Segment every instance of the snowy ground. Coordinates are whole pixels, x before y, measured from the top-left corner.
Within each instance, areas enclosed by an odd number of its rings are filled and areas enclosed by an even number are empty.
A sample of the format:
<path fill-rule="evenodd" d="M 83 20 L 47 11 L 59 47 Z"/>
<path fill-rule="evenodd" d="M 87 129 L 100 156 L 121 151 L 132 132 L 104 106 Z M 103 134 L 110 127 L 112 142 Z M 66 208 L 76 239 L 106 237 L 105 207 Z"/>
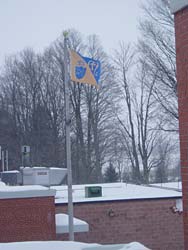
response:
<path fill-rule="evenodd" d="M 167 188 L 168 189 L 177 190 L 181 191 L 182 189 L 182 182 L 169 182 L 167 183 L 157 183 L 151 184 L 151 186 L 158 187 Z"/>
<path fill-rule="evenodd" d="M 108 246 L 96 244 L 89 244 L 76 242 L 58 241 L 51 241 L 47 242 L 25 242 L 5 243 L 0 243 L 0 250 L 53 250 L 102 250 L 150 250 L 139 243 L 135 242 L 127 244 L 122 245 L 108 245 Z"/>

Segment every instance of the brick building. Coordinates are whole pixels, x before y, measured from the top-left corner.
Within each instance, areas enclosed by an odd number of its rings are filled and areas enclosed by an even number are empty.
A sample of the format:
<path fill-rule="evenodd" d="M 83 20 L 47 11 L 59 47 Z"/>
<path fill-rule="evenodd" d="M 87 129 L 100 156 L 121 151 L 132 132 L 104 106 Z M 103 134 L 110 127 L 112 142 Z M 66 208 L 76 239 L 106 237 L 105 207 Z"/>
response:
<path fill-rule="evenodd" d="M 180 250 L 184 249 L 183 236 L 183 224 L 182 211 L 179 207 L 182 195 L 180 191 L 171 190 L 159 188 L 133 185 L 122 183 L 118 183 L 116 184 L 102 184 L 102 197 L 90 198 L 85 198 L 85 186 L 79 185 L 73 186 L 74 210 L 74 216 L 83 220 L 89 224 L 89 232 L 85 233 L 75 233 L 75 240 L 83 242 L 95 242 L 105 244 L 112 244 L 127 243 L 133 241 L 137 241 L 143 244 L 147 247 L 153 250 L 164 250 L 168 249 L 173 250 Z M 67 213 L 67 192 L 66 187 L 56 187 L 57 191 L 55 200 L 56 206 L 56 213 Z M 67 240 L 69 235 L 65 234 L 60 236 L 58 235 L 57 239 Z"/>
<path fill-rule="evenodd" d="M 102 191 L 102 196 L 89 198 L 85 198 L 85 186 L 79 185 L 73 186 L 74 213 L 74 217 L 83 220 L 89 224 L 89 232 L 78 231 L 80 232 L 75 234 L 75 240 L 78 241 L 92 243 L 113 244 L 128 243 L 134 241 L 140 242 L 152 250 L 166 249 L 175 250 L 183 250 L 183 220 L 181 211 L 181 191 L 170 190 L 157 187 L 152 187 L 140 186 L 122 183 L 116 183 L 112 184 L 100 184 Z M 67 213 L 67 186 L 57 186 L 50 189 L 40 186 L 21 186 L 17 187 L 8 187 L 0 188 L 0 242 L 27 241 L 68 240 L 68 233 L 57 234 L 57 223 L 55 214 L 63 213 Z"/>
<path fill-rule="evenodd" d="M 55 191 L 39 186 L 29 186 L 25 187 L 0 187 L 0 242 L 26 241 L 49 240 L 56 240 L 55 217 L 55 206 L 54 201 Z"/>
<path fill-rule="evenodd" d="M 184 225 L 184 229 L 185 249 L 188 250 L 188 0 L 171 0 L 171 9 L 174 16 L 175 24 L 176 46 L 176 57 L 177 71 L 178 93 L 179 119 L 180 146 L 181 160 L 182 185 L 183 199 L 183 209 Z"/>

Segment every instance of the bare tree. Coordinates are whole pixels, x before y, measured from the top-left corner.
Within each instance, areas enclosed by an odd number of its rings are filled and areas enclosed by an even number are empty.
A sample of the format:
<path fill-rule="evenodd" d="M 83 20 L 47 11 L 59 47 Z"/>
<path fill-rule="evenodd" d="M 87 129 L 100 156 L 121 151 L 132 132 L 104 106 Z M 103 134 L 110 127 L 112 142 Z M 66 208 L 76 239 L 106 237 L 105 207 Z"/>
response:
<path fill-rule="evenodd" d="M 157 76 L 155 75 L 148 77 L 148 71 L 149 69 L 143 61 L 138 61 L 131 49 L 130 46 L 125 46 L 125 44 L 121 44 L 119 51 L 116 51 L 114 61 L 116 66 L 118 77 L 117 79 L 122 90 L 122 105 L 124 108 L 122 114 L 117 116 L 119 122 L 121 134 L 124 141 L 125 151 L 131 161 L 133 178 L 136 183 L 142 183 L 140 182 L 149 183 L 149 175 L 150 171 L 153 166 L 152 158 L 152 154 L 156 145 L 159 134 L 159 130 L 157 127 L 157 120 L 154 116 L 155 105 L 156 103 L 153 93 Z M 133 67 L 135 76 L 133 81 L 133 75 L 129 76 Z M 136 59 L 136 66 L 134 63 Z"/>
<path fill-rule="evenodd" d="M 53 136 L 52 124 L 50 119 L 52 114 L 49 110 L 46 104 L 47 99 L 44 99 L 44 83 L 47 76 L 47 70 L 44 66 L 44 61 L 41 55 L 36 55 L 32 50 L 28 49 L 9 59 L 5 65 L 4 72 L 1 77 L 1 84 L 4 101 L 7 103 L 7 110 L 13 118 L 15 131 L 19 139 L 17 149 L 20 151 L 22 145 L 26 144 L 31 146 L 32 154 L 31 163 L 35 165 L 43 164 L 48 166 L 54 164 L 54 160 L 51 154 L 54 145 L 52 140 Z M 20 166 L 19 159 L 17 161 Z"/>
<path fill-rule="evenodd" d="M 161 136 L 158 141 L 158 143 L 155 152 L 155 157 L 154 157 L 156 161 L 155 174 L 155 182 L 163 183 L 168 181 L 169 174 L 168 173 L 170 169 L 174 169 L 170 161 L 172 161 L 171 157 L 172 153 L 174 153 L 175 146 L 173 144 L 172 146 L 171 140 L 165 137 L 166 136 Z"/>
<path fill-rule="evenodd" d="M 136 133 L 133 118 L 134 120 L 133 109 L 133 105 L 130 90 L 130 84 L 128 78 L 128 73 L 133 62 L 133 59 L 134 55 L 130 49 L 129 45 L 127 48 L 124 44 L 120 44 L 120 51 L 116 51 L 116 55 L 114 59 L 114 60 L 116 67 L 118 76 L 119 74 L 118 81 L 122 90 L 122 92 L 126 106 L 127 112 L 127 116 L 128 116 L 126 124 L 118 117 L 121 127 L 123 130 L 125 135 L 126 149 L 128 150 L 130 159 L 132 164 L 132 169 L 134 178 L 136 183 L 140 183 L 141 179 L 140 166 L 139 160 L 138 151 L 136 140 Z M 125 118 L 125 114 L 124 112 L 124 116 Z"/>
<path fill-rule="evenodd" d="M 169 4 L 169 0 L 148 0 L 147 3 L 142 6 L 145 14 L 145 18 L 140 21 L 141 38 L 138 44 L 138 48 L 142 55 L 141 56 L 147 65 L 150 70 L 149 70 L 148 74 L 156 76 L 156 82 L 155 86 L 153 90 L 153 94 L 158 102 L 159 106 L 163 111 L 160 124 L 161 129 L 169 131 L 178 131 L 178 124 L 177 91 L 176 71 L 175 54 L 175 43 L 174 28 L 173 17 L 170 12 Z"/>
<path fill-rule="evenodd" d="M 63 149 L 64 137 L 65 130 L 64 121 L 64 94 L 63 75 L 61 65 L 57 60 L 56 56 L 56 52 L 54 51 L 53 47 L 48 48 L 43 55 L 43 72 L 45 72 L 43 76 L 40 90 L 41 92 L 41 98 L 47 114 L 48 116 L 51 129 L 51 138 L 53 147 L 51 148 L 51 152 L 49 152 L 51 160 L 55 166 L 65 166 L 65 153 Z"/>

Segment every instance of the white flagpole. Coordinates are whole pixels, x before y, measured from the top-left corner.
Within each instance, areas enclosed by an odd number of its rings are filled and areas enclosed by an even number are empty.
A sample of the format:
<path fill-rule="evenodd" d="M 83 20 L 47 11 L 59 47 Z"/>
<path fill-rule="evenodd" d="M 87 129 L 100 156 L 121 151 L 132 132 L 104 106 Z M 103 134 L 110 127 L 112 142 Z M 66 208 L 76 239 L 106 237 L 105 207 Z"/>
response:
<path fill-rule="evenodd" d="M 4 159 L 4 151 L 1 152 L 2 156 L 1 159 L 2 157 L 2 172 L 6 171 L 5 170 Z"/>
<path fill-rule="evenodd" d="M 6 171 L 8 171 L 8 150 L 6 150 Z"/>
<path fill-rule="evenodd" d="M 65 111 L 66 119 L 65 117 L 66 127 L 66 157 L 68 176 L 68 204 L 69 224 L 69 239 L 70 241 L 74 241 L 74 237 L 73 218 L 73 209 L 72 190 L 72 177 L 71 158 L 71 152 L 70 133 L 70 126 L 71 122 L 70 115 L 69 106 L 70 100 L 69 102 L 70 97 L 68 83 L 69 79 L 68 70 L 68 49 L 67 45 L 68 41 L 68 33 L 66 32 L 64 32 L 64 70 L 65 94 Z"/>

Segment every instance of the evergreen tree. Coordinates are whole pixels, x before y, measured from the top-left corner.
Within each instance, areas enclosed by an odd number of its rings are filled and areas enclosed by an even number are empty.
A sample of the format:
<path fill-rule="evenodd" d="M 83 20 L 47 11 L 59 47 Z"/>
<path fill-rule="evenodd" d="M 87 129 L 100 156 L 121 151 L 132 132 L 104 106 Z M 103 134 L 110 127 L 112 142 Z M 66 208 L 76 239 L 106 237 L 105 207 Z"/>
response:
<path fill-rule="evenodd" d="M 117 182 L 118 180 L 118 174 L 115 169 L 112 163 L 110 161 L 110 163 L 106 170 L 104 174 L 104 178 L 105 182 L 111 183 L 113 182 Z"/>

